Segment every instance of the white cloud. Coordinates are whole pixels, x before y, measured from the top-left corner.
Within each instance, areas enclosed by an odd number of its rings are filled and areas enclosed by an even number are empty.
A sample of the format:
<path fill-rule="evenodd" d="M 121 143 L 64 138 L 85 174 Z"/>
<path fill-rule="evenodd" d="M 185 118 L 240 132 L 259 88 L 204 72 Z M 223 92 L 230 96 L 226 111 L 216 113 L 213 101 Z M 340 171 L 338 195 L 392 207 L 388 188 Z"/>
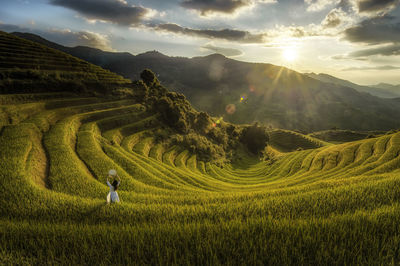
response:
<path fill-rule="evenodd" d="M 84 30 L 77 32 L 70 29 L 61 29 L 57 28 L 45 29 L 40 30 L 31 28 L 27 28 L 16 25 L 10 24 L 5 24 L 0 22 L 0 30 L 8 32 L 26 32 L 38 35 L 50 41 L 66 46 L 87 46 L 107 51 L 116 51 L 111 47 L 111 42 L 108 35 L 98 33 Z"/>
<path fill-rule="evenodd" d="M 106 51 L 115 51 L 112 47 L 108 36 L 106 35 L 93 32 L 89 31 L 83 31 L 75 32 L 68 29 L 58 30 L 60 29 L 53 29 L 49 31 L 49 35 L 62 41 L 61 43 L 68 46 L 76 46 L 78 45 L 87 46 L 100 49 Z"/>
<path fill-rule="evenodd" d="M 277 3 L 277 0 L 257 0 L 254 2 L 258 3 L 269 4 L 273 3 Z"/>
<path fill-rule="evenodd" d="M 317 12 L 325 9 L 329 7 L 330 6 L 336 5 L 341 1 L 339 0 L 304 0 L 304 2 L 308 5 L 307 10 L 307 11 L 312 12 Z"/>
<path fill-rule="evenodd" d="M 345 12 L 340 8 L 334 8 L 329 12 L 325 18 L 321 23 L 321 25 L 325 28 L 335 28 L 340 26 L 351 24 L 351 23 L 356 21 L 353 15 Z"/>

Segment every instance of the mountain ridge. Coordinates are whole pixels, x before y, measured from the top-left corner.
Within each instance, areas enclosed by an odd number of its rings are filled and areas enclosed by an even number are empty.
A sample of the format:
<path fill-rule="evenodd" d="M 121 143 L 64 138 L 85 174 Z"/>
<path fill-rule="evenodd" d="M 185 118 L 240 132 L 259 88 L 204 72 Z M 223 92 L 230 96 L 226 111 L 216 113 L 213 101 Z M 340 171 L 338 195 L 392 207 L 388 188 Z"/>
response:
<path fill-rule="evenodd" d="M 372 95 L 383 98 L 393 98 L 400 97 L 400 89 L 396 92 L 395 90 L 391 90 L 387 87 L 382 86 L 378 86 L 379 84 L 375 86 L 365 86 L 361 85 L 342 79 L 326 74 L 322 73 L 317 74 L 315 73 L 307 73 L 305 74 L 315 79 L 325 82 L 341 85 L 353 88 L 360 92 L 364 92 L 369 93 Z"/>
<path fill-rule="evenodd" d="M 208 56 L 188 58 L 180 57 L 170 57 L 154 51 L 137 55 L 126 53 L 120 53 L 106 52 L 96 49 L 78 47 L 72 48 L 54 45 L 63 51 L 131 79 L 135 80 L 139 79 L 139 73 L 146 68 L 152 69 L 156 73 L 158 78 L 165 86 L 185 95 L 195 108 L 234 123 L 250 123 L 258 121 L 271 126 L 308 132 L 337 128 L 355 130 L 387 130 L 400 127 L 400 105 L 396 99 L 383 99 L 364 92 L 360 92 L 350 86 L 324 82 L 304 74 L 282 67 L 269 64 L 243 62 L 213 54 Z M 31 38 L 32 34 L 25 37 Z M 24 34 L 19 33 L 23 38 Z"/>
<path fill-rule="evenodd" d="M 373 85 L 369 87 L 373 87 L 388 91 L 396 94 L 399 95 L 398 97 L 400 97 L 400 88 L 400 84 L 395 85 L 386 83 L 381 83 L 374 85 Z"/>

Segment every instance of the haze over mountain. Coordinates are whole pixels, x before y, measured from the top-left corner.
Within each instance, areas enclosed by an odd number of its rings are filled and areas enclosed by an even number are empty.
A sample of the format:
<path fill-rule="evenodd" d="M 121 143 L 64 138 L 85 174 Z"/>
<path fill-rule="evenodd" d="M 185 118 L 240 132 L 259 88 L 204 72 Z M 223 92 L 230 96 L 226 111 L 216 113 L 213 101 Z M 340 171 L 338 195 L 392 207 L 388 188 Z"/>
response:
<path fill-rule="evenodd" d="M 386 130 L 400 127 L 400 102 L 396 99 L 385 99 L 374 96 L 368 93 L 378 94 L 375 89 L 358 85 L 326 75 L 318 75 L 304 74 L 282 67 L 269 64 L 253 63 L 248 63 L 230 59 L 218 54 L 201 57 L 186 58 L 182 57 L 170 57 L 155 51 L 140 54 L 135 56 L 129 53 L 123 53 L 105 52 L 101 50 L 82 46 L 72 48 L 59 45 L 32 34 L 14 33 L 15 35 L 39 42 L 48 46 L 55 48 L 132 79 L 138 79 L 140 72 L 147 67 L 157 73 L 160 81 L 171 89 L 185 94 L 194 106 L 199 110 L 206 111 L 215 116 L 222 116 L 225 120 L 236 123 L 250 123 L 257 121 L 277 127 L 307 131 L 313 131 L 327 129 L 334 127 L 356 130 Z M 393 92 L 381 91 L 379 96 L 390 97 L 396 97 Z"/>
<path fill-rule="evenodd" d="M 381 89 L 386 91 L 389 92 L 400 95 L 400 84 L 396 85 L 389 84 L 385 83 L 380 83 L 375 85 L 369 86 L 371 87 Z"/>
<path fill-rule="evenodd" d="M 318 74 L 312 73 L 307 73 L 308 76 L 321 81 L 349 87 L 350 87 L 360 92 L 364 92 L 369 93 L 372 95 L 384 98 L 393 98 L 400 97 L 400 85 L 398 86 L 382 83 L 376 85 L 366 86 L 359 85 L 346 80 L 340 79 L 327 74 L 322 73 Z"/>

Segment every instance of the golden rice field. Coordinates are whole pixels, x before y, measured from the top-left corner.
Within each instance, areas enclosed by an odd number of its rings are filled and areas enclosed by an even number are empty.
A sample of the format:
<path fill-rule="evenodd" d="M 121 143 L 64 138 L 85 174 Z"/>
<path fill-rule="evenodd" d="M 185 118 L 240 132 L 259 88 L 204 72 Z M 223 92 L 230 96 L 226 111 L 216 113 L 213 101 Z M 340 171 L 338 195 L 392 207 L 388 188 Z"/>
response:
<path fill-rule="evenodd" d="M 269 149 L 276 159 L 264 161 L 246 156 L 241 161 L 221 167 L 197 160 L 196 156 L 178 146 L 165 146 L 155 143 L 152 132 L 160 127 L 158 116 L 131 100 L 108 100 L 92 97 L 84 98 L 63 94 L 32 94 L 28 95 L 1 95 L 0 140 L 0 265 L 108 265 L 112 264 L 151 265 L 341 265 L 357 264 L 376 265 L 398 265 L 400 261 L 400 133 L 341 144 L 333 145 L 288 131 L 273 132 Z M 109 169 L 116 169 L 122 181 L 119 191 L 121 204 L 106 205 L 107 186 L 104 182 Z M 303 150 L 287 152 L 289 138 L 292 143 L 302 142 Z"/>

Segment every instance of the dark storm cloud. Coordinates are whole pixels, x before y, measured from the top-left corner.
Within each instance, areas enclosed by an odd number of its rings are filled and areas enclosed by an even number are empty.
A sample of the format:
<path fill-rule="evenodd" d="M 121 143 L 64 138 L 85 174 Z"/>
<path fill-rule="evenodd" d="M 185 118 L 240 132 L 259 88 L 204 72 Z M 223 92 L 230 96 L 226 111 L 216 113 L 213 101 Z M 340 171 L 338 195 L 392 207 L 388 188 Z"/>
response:
<path fill-rule="evenodd" d="M 389 43 L 393 43 L 400 42 L 400 22 L 397 22 L 395 18 L 387 15 L 383 17 L 378 17 L 370 19 L 365 20 L 358 25 L 354 27 L 349 28 L 344 31 L 345 39 L 352 42 L 358 42 L 372 44 Z"/>
<path fill-rule="evenodd" d="M 50 0 L 51 4 L 71 9 L 81 14 L 89 19 L 95 19 L 102 20 L 122 25 L 130 25 L 139 23 L 146 14 L 147 14 L 148 10 L 142 7 L 136 6 L 132 6 L 128 5 L 125 1 L 121 0 Z"/>
<path fill-rule="evenodd" d="M 387 65 L 383 66 L 379 66 L 363 67 L 353 67 L 342 69 L 342 71 L 352 71 L 369 70 L 395 70 L 400 69 L 400 67 L 396 66 Z"/>
<path fill-rule="evenodd" d="M 182 2 L 181 1 L 181 6 L 188 9 L 193 9 L 201 12 L 202 15 L 206 15 L 208 13 L 218 12 L 225 13 L 233 13 L 236 9 L 240 8 L 249 4 L 249 2 L 248 1 L 238 0 L 186 0 Z"/>
<path fill-rule="evenodd" d="M 162 24 L 151 26 L 156 30 L 161 31 L 165 31 L 174 33 L 207 38 L 214 39 L 222 39 L 226 40 L 239 42 L 244 43 L 263 43 L 266 34 L 253 34 L 247 31 L 236 30 L 230 29 L 214 30 L 204 29 L 194 29 L 182 27 L 176 24 L 168 23 L 166 24 Z"/>
<path fill-rule="evenodd" d="M 382 47 L 367 49 L 356 51 L 349 54 L 349 57 L 356 57 L 354 58 L 361 57 L 366 57 L 376 55 L 390 56 L 395 55 L 400 55 L 400 44 L 393 44 L 395 45 L 391 45 Z"/>
<path fill-rule="evenodd" d="M 201 47 L 202 48 L 218 53 L 222 54 L 226 56 L 238 56 L 243 54 L 243 52 L 237 49 L 231 48 L 219 47 L 209 44 L 206 45 Z"/>
<path fill-rule="evenodd" d="M 375 12 L 379 11 L 396 6 L 400 2 L 397 0 L 359 0 L 357 3 L 359 11 L 360 12 Z"/>

